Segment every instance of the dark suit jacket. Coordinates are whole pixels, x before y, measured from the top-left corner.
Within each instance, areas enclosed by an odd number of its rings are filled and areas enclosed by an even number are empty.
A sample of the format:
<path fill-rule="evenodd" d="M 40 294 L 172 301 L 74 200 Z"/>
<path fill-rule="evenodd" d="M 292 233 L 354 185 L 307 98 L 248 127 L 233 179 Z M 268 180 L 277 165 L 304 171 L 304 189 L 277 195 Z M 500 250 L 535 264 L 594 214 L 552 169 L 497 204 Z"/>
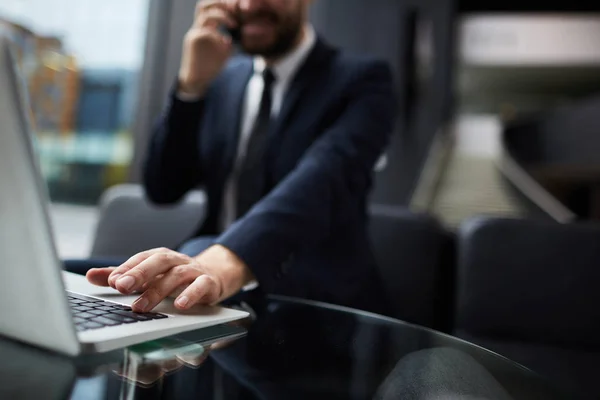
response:
<path fill-rule="evenodd" d="M 208 216 L 197 235 L 219 235 L 217 242 L 234 251 L 251 268 L 265 292 L 297 296 L 380 311 L 381 297 L 375 263 L 367 235 L 367 199 L 374 165 L 386 146 L 394 125 L 396 108 L 392 74 L 387 64 L 368 57 L 348 55 L 329 46 L 319 39 L 290 86 L 279 114 L 270 131 L 267 161 L 269 191 L 255 207 L 223 233 L 219 232 L 217 222 L 220 215 L 225 183 L 236 156 L 244 91 L 253 71 L 251 57 L 235 56 L 213 83 L 203 99 L 192 103 L 180 102 L 173 92 L 166 109 L 153 134 L 145 170 L 145 185 L 148 197 L 158 204 L 177 202 L 189 190 L 202 184 L 208 195 Z"/>

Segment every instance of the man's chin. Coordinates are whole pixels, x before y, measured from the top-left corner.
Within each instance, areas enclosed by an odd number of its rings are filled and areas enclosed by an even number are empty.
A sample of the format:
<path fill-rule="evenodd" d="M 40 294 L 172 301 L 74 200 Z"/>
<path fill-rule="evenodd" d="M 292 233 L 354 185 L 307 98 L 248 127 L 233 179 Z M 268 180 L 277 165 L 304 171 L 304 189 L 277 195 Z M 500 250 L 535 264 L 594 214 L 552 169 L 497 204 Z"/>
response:
<path fill-rule="evenodd" d="M 267 58 L 276 58 L 286 54 L 294 48 L 294 44 L 300 32 L 296 32 L 292 34 L 280 36 L 276 35 L 273 37 L 270 35 L 255 37 L 244 35 L 242 39 L 241 48 L 247 54 L 255 56 L 261 56 Z"/>
<path fill-rule="evenodd" d="M 265 47 L 251 46 L 242 46 L 242 50 L 247 54 L 253 56 L 258 56 L 266 58 L 277 58 L 282 56 L 288 53 L 292 48 L 278 48 L 274 46 Z"/>
<path fill-rule="evenodd" d="M 246 53 L 250 55 L 257 56 L 268 56 L 272 52 L 273 46 L 272 42 L 262 43 L 251 42 L 253 43 L 243 42 L 242 46 L 242 50 Z"/>

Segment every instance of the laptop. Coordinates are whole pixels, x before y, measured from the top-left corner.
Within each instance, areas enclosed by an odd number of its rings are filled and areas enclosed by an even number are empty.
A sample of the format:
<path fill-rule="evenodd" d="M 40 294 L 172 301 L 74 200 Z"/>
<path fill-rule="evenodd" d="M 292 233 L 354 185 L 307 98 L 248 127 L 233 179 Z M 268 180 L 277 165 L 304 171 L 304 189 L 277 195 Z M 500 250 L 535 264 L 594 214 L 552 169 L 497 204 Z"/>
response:
<path fill-rule="evenodd" d="M 184 312 L 177 311 L 170 299 L 165 300 L 150 313 L 132 313 L 130 306 L 137 296 L 125 296 L 110 288 L 97 287 L 87 282 L 85 277 L 62 271 L 62 264 L 57 255 L 47 210 L 48 198 L 47 189 L 41 175 L 34 149 L 34 142 L 28 118 L 29 109 L 23 83 L 17 69 L 16 60 L 11 50 L 11 42 L 0 34 L 0 272 L 0 335 L 69 355 L 78 355 L 84 353 L 104 352 L 188 331 L 220 324 L 247 317 L 247 312 L 215 306 L 200 306 Z"/>

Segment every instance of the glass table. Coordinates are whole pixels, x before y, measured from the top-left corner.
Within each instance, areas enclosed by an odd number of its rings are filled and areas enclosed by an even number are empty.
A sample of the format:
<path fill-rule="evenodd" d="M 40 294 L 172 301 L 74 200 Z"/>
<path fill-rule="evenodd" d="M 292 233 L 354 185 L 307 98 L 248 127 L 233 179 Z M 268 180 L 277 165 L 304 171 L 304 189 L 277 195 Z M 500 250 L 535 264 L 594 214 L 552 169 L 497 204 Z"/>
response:
<path fill-rule="evenodd" d="M 466 398 L 489 399 L 560 399 L 573 398 L 558 392 L 552 384 L 533 372 L 503 357 L 477 346 L 451 336 L 389 318 L 331 305 L 276 296 L 261 297 L 249 294 L 238 299 L 235 305 L 251 311 L 251 317 L 235 323 L 192 332 L 101 355 L 67 358 L 5 339 L 0 339 L 0 399 L 7 399 L 235 399 L 455 399 Z"/>

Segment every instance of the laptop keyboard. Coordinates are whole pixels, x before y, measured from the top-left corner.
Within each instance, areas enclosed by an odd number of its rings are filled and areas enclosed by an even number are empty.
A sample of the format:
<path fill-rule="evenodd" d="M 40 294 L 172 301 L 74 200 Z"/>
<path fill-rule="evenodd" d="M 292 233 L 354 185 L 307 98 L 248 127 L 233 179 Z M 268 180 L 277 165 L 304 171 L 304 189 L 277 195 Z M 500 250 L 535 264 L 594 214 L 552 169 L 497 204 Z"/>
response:
<path fill-rule="evenodd" d="M 101 300 L 91 297 L 67 291 L 68 300 L 76 327 L 76 331 L 83 331 L 100 328 L 160 319 L 168 318 L 168 316 L 160 313 L 136 313 L 132 311 L 131 307 Z"/>

